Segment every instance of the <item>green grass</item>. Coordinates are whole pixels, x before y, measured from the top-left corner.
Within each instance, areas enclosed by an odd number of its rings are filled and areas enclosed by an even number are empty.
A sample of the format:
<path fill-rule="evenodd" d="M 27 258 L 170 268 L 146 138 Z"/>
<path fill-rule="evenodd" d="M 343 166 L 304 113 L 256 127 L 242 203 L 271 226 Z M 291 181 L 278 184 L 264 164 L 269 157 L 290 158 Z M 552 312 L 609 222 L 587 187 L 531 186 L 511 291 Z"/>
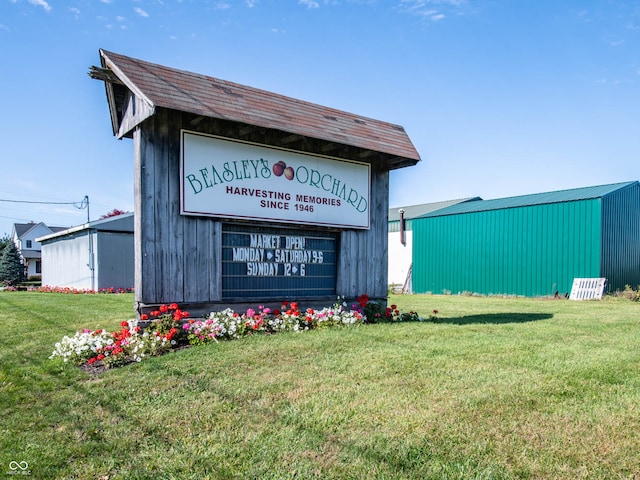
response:
<path fill-rule="evenodd" d="M 390 298 L 404 311 L 415 310 L 424 315 L 438 308 L 439 323 L 387 324 L 248 338 L 180 351 L 96 376 L 48 359 L 55 342 L 83 327 L 116 329 L 121 320 L 133 317 L 133 295 L 67 295 L 0 291 L 0 478 L 10 477 L 10 462 L 28 462 L 32 479 L 204 479 L 208 478 L 467 479 L 639 478 L 640 466 L 640 303 L 621 300 L 587 302 L 447 296 L 400 296 Z"/>

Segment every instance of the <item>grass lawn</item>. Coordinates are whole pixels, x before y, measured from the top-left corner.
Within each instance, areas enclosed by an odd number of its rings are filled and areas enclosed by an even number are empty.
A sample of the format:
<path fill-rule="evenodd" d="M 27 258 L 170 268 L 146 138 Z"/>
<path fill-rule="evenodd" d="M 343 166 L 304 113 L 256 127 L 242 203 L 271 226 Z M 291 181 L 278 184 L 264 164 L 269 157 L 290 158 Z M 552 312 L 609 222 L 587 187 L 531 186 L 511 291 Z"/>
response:
<path fill-rule="evenodd" d="M 640 304 L 615 298 L 596 302 L 451 296 L 391 296 L 402 311 L 415 310 L 425 316 L 437 308 L 439 322 L 370 325 L 341 329 L 252 337 L 179 351 L 95 376 L 49 358 L 55 342 L 83 327 L 117 329 L 120 321 L 133 317 L 133 295 L 72 295 L 0 291 L 0 478 L 19 478 L 21 461 L 33 479 L 230 479 L 234 478 L 441 479 L 627 479 L 640 478 Z"/>

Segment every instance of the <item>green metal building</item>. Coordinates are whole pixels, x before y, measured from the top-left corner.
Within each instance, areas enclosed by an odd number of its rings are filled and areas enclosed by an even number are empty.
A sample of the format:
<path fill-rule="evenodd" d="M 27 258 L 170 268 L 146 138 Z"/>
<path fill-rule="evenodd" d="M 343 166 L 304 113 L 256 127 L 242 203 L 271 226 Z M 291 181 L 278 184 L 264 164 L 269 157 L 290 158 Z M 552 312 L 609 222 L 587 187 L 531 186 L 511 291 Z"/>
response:
<path fill-rule="evenodd" d="M 569 293 L 574 278 L 607 278 L 606 292 L 640 285 L 640 182 L 629 182 L 498 199 L 467 202 L 434 211 L 413 219 L 412 280 L 414 293 L 470 293 L 540 296 Z"/>
<path fill-rule="evenodd" d="M 411 291 L 411 273 L 413 246 L 413 240 L 412 225 L 413 219 L 421 217 L 440 209 L 464 202 L 481 200 L 480 196 L 432 203 L 390 208 L 388 214 L 388 283 L 390 288 L 405 292 Z"/>

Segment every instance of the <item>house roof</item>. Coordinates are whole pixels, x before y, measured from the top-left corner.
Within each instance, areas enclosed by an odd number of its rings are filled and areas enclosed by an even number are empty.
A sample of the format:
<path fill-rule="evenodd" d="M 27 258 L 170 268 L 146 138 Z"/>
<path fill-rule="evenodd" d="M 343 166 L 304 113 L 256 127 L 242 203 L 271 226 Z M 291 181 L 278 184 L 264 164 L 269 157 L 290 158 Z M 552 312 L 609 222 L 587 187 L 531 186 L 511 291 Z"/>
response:
<path fill-rule="evenodd" d="M 468 197 L 470 198 L 459 199 L 437 202 L 414 205 L 398 207 L 389 209 L 388 218 L 389 222 L 401 220 L 400 219 L 399 209 L 404 209 L 404 216 L 405 220 L 409 220 L 423 216 L 438 210 L 452 206 L 460 203 L 483 200 L 479 197 Z"/>
<path fill-rule="evenodd" d="M 38 223 L 29 223 L 25 224 L 15 223 L 14 225 L 14 229 L 18 237 L 21 237 L 30 230 L 34 227 L 38 225 Z"/>
<path fill-rule="evenodd" d="M 119 137 L 129 136 L 135 126 L 155 113 L 156 108 L 163 108 L 285 132 L 306 138 L 356 147 L 369 151 L 387 154 L 387 167 L 391 169 L 416 164 L 420 159 L 419 155 L 402 126 L 311 103 L 263 90 L 204 75 L 176 69 L 152 63 L 100 49 L 102 69 L 93 66 L 90 76 L 105 81 L 114 130 Z M 137 113 L 136 122 L 126 122 L 123 128 L 123 113 L 126 109 L 127 95 L 122 92 L 122 85 L 146 104 L 146 113 Z"/>
<path fill-rule="evenodd" d="M 431 217 L 460 214 L 520 207 L 566 202 L 585 200 L 601 198 L 621 189 L 627 188 L 633 185 L 638 185 L 638 181 L 627 182 L 597 186 L 579 188 L 556 191 L 511 197 L 473 202 L 460 203 L 449 207 L 426 214 L 424 217 Z"/>
<path fill-rule="evenodd" d="M 20 253 L 24 259 L 41 259 L 41 250 L 25 249 L 20 251 Z"/>
<path fill-rule="evenodd" d="M 32 222 L 28 223 L 14 223 L 14 229 L 18 238 L 20 238 L 30 231 L 34 228 L 40 225 L 43 225 L 53 232 L 61 231 L 67 228 L 67 227 L 48 226 L 42 222 Z"/>

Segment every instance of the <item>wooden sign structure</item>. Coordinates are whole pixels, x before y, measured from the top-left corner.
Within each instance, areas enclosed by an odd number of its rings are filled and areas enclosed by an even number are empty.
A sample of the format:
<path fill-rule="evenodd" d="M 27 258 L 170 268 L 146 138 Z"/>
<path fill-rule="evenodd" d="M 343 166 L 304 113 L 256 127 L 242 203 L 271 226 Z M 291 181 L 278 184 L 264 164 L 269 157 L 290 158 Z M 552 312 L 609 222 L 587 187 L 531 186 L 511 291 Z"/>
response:
<path fill-rule="evenodd" d="M 134 196 L 135 290 L 136 310 L 139 316 L 163 303 L 176 303 L 196 315 L 227 307 L 238 309 L 259 305 L 279 305 L 282 300 L 296 300 L 306 307 L 333 305 L 338 295 L 352 300 L 364 293 L 384 303 L 387 295 L 387 227 L 389 170 L 414 165 L 421 159 L 401 126 L 364 117 L 215 78 L 162 66 L 100 49 L 101 67 L 91 67 L 90 76 L 104 82 L 115 137 L 134 139 Z"/>

